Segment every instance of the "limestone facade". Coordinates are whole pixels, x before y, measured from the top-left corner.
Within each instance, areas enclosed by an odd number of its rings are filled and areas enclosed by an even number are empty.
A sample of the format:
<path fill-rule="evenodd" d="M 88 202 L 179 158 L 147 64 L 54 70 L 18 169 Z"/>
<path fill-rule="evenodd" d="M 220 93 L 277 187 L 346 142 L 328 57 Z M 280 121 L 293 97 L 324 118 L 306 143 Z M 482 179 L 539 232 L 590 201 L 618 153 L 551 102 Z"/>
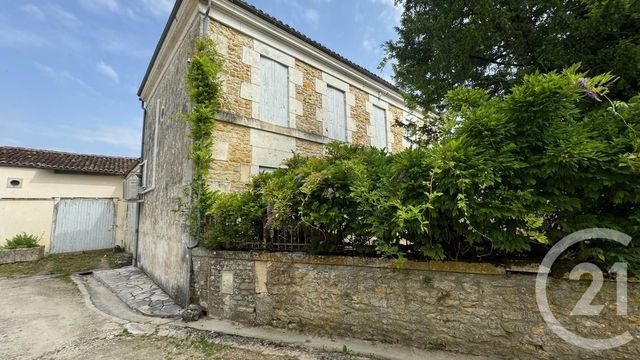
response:
<path fill-rule="evenodd" d="M 371 143 L 371 107 L 374 103 L 385 108 L 390 135 L 387 149 L 394 152 L 401 149 L 398 130 L 394 130 L 392 115 L 403 114 L 406 110 L 402 97 L 391 85 L 263 14 L 227 0 L 215 1 L 214 10 L 208 13 L 205 0 L 184 0 L 176 3 L 138 92 L 145 109 L 142 154 L 144 183 L 139 210 L 139 230 L 133 249 L 138 265 L 180 305 L 187 305 L 191 297 L 189 291 L 191 246 L 197 246 L 179 205 L 193 176 L 193 165 L 189 154 L 191 143 L 188 124 L 179 118 L 191 109 L 184 79 L 196 39 L 204 35 L 213 39 L 223 60 L 222 74 L 224 95 L 221 111 L 217 115 L 210 182 L 212 189 L 235 192 L 244 189 L 255 174 L 278 167 L 295 153 L 313 156 L 323 156 L 325 145 L 330 142 L 327 116 L 340 120 L 339 111 L 344 111 L 344 141 L 368 147 Z M 273 66 L 278 76 L 278 94 L 286 93 L 286 100 L 263 91 L 264 62 Z M 277 114 L 286 113 L 286 119 L 263 121 L 264 100 L 278 99 L 283 106 Z M 336 91 L 344 94 L 344 105 L 337 101 Z M 282 78 L 283 67 L 287 78 Z"/>
<path fill-rule="evenodd" d="M 219 125 L 215 131 L 214 162 L 211 183 L 214 190 L 235 191 L 245 188 L 253 176 L 266 169 L 281 167 L 283 162 L 295 153 L 312 156 L 321 156 L 325 144 L 333 140 L 328 137 L 327 119 L 328 103 L 327 89 L 331 87 L 345 94 L 346 142 L 364 146 L 371 146 L 373 137 L 372 122 L 372 108 L 376 106 L 385 110 L 387 141 L 386 149 L 391 152 L 399 152 L 406 147 L 403 130 L 395 124 L 397 119 L 405 116 L 407 112 L 386 99 L 381 93 L 373 94 L 366 87 L 322 70 L 270 43 L 253 38 L 249 35 L 219 21 L 210 21 L 209 36 L 215 41 L 217 48 L 223 59 L 223 76 L 225 97 L 221 108 L 226 116 L 219 118 Z M 269 94 L 263 94 L 260 73 L 261 57 L 267 57 L 286 67 L 288 75 L 288 118 L 285 122 L 287 126 L 267 124 L 261 120 L 260 105 Z"/>

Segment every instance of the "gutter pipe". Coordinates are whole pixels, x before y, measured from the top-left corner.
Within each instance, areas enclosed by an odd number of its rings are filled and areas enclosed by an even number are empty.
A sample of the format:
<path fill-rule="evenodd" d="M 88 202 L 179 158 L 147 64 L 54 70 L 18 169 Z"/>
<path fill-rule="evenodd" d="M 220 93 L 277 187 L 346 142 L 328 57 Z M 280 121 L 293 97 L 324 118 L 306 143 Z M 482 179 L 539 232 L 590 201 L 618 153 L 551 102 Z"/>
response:
<path fill-rule="evenodd" d="M 135 211 L 134 234 L 134 244 L 133 253 L 132 266 L 138 267 L 138 256 L 139 240 L 140 218 L 140 202 L 135 203 Z M 139 158 L 144 159 L 144 143 L 145 131 L 147 115 L 147 107 L 145 102 L 141 99 L 139 99 L 141 103 L 141 107 L 143 111 L 143 117 L 141 149 L 140 151 L 141 157 Z"/>

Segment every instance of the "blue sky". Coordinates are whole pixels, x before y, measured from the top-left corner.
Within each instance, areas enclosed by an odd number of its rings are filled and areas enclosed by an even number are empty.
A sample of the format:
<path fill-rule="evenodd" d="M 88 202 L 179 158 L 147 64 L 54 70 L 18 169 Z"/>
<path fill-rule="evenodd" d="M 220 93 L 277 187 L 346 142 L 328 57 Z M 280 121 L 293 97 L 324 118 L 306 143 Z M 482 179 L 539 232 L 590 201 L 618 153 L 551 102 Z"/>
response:
<path fill-rule="evenodd" d="M 173 5 L 173 0 L 1 0 L 0 25 L 0 145 L 20 146 L 86 153 L 131 156 L 139 156 L 142 113 L 136 93 L 149 61 Z M 253 4 L 354 61 L 377 73 L 377 66 L 383 55 L 380 44 L 396 36 L 393 27 L 399 20 L 400 13 L 391 0 L 249 0 Z M 389 79 L 391 69 L 386 69 L 380 74 Z"/>

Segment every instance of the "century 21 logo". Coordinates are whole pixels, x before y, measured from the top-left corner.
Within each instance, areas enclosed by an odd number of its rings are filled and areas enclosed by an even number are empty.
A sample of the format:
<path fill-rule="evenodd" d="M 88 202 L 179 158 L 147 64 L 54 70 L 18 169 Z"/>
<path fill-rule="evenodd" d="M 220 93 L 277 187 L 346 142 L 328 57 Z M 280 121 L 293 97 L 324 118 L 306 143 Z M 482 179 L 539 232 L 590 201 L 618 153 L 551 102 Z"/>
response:
<path fill-rule="evenodd" d="M 582 337 L 564 328 L 551 311 L 546 293 L 548 275 L 553 264 L 562 253 L 574 244 L 591 239 L 605 239 L 615 241 L 625 246 L 630 243 L 632 237 L 615 230 L 609 229 L 593 228 L 579 231 L 569 235 L 556 244 L 546 255 L 539 268 L 536 280 L 536 298 L 541 315 L 551 330 L 564 340 L 574 345 L 591 350 L 605 350 L 619 347 L 633 340 L 633 336 L 628 332 L 606 339 L 591 339 Z M 592 283 L 573 309 L 570 315 L 596 316 L 602 312 L 604 305 L 593 305 L 592 302 L 603 286 L 604 280 L 603 274 L 599 267 L 591 263 L 582 263 L 573 268 L 569 277 L 573 280 L 579 280 L 583 274 L 592 274 Z M 616 274 L 617 302 L 617 314 L 621 316 L 627 316 L 627 263 L 615 263 L 609 271 Z"/>

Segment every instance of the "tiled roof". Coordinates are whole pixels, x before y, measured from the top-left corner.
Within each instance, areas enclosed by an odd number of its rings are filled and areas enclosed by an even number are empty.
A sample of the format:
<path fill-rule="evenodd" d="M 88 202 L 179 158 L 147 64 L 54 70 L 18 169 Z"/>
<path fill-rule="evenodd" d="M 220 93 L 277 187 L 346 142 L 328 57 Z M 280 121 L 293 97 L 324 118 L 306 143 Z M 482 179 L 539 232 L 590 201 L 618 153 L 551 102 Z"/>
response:
<path fill-rule="evenodd" d="M 320 43 L 308 37 L 301 32 L 295 29 L 274 17 L 259 9 L 243 0 L 227 0 L 231 3 L 290 34 L 295 37 L 303 41 L 328 55 L 349 66 L 355 70 L 381 84 L 397 92 L 401 92 L 395 85 L 385 80 L 381 77 L 332 50 Z M 168 33 L 170 27 L 174 20 L 178 10 L 183 0 L 177 0 L 160 40 L 158 43 L 138 92 L 139 97 L 141 95 L 162 45 Z"/>
<path fill-rule="evenodd" d="M 25 148 L 0 146 L 0 166 L 25 167 L 55 170 L 71 172 L 86 173 L 109 175 L 126 175 L 139 161 L 139 159 L 133 158 L 80 154 Z"/>

